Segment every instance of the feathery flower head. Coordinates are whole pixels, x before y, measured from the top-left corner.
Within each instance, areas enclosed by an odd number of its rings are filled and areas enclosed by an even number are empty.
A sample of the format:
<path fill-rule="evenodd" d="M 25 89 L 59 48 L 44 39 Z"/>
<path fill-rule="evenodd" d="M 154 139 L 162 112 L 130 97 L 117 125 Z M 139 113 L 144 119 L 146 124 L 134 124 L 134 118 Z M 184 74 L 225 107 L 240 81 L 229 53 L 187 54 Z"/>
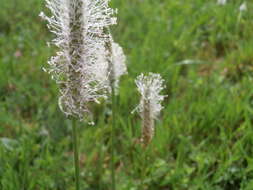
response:
<path fill-rule="evenodd" d="M 144 74 L 139 75 L 135 81 L 136 84 L 139 92 L 141 95 L 141 100 L 139 105 L 137 108 L 140 113 L 142 113 L 144 111 L 145 103 L 146 102 L 148 101 L 150 105 L 149 104 L 150 114 L 151 118 L 156 119 L 157 119 L 158 116 L 163 107 L 162 107 L 161 103 L 164 99 L 165 97 L 164 95 L 160 95 L 160 93 L 164 88 L 165 86 L 163 85 L 164 81 L 160 75 L 161 74 L 150 73 L 149 74 L 145 76 Z"/>
<path fill-rule="evenodd" d="M 163 107 L 162 108 L 161 102 L 164 100 L 165 96 L 160 94 L 160 93 L 164 88 L 164 84 L 163 86 L 164 81 L 159 74 L 149 73 L 149 74 L 145 76 L 144 74 L 139 75 L 135 81 L 136 84 L 139 92 L 141 95 L 141 99 L 140 103 L 137 107 L 142 119 L 142 140 L 146 146 L 152 139 L 154 134 L 154 121 L 158 116 Z"/>
<path fill-rule="evenodd" d="M 120 77 L 125 74 L 127 74 L 126 60 L 126 56 L 125 56 L 122 48 L 119 44 L 115 43 L 112 39 L 111 43 L 112 49 L 112 64 L 110 69 L 109 67 L 109 71 L 111 75 L 112 82 L 116 91 L 117 91 L 119 84 Z"/>
<path fill-rule="evenodd" d="M 39 15 L 47 21 L 49 30 L 57 36 L 51 42 L 58 47 L 58 51 L 54 57 L 48 62 L 49 66 L 48 71 L 59 86 L 60 90 L 59 106 L 64 113 L 68 116 L 70 115 L 82 119 L 84 115 L 89 115 L 89 109 L 86 107 L 88 102 L 98 101 L 100 97 L 105 97 L 104 89 L 107 89 L 105 82 L 106 77 L 98 77 L 97 74 L 100 68 L 99 65 L 101 62 L 100 56 L 106 54 L 104 46 L 109 39 L 109 34 L 104 33 L 103 29 L 111 25 L 116 24 L 116 18 L 112 16 L 116 12 L 108 6 L 109 0 L 46 0 L 46 5 L 50 10 L 53 16 L 49 17 L 44 15 L 44 12 Z"/>
<path fill-rule="evenodd" d="M 124 54 L 122 47 L 118 46 L 120 45 L 116 43 L 112 39 L 106 43 L 111 47 L 109 47 L 99 48 L 103 51 L 98 51 L 98 57 L 97 66 L 94 70 L 95 77 L 102 81 L 104 81 L 106 86 L 108 86 L 108 91 L 112 91 L 111 90 L 110 88 L 112 84 L 117 93 L 120 77 L 125 74 L 127 74 L 127 68 L 125 63 L 126 61 L 126 57 Z"/>

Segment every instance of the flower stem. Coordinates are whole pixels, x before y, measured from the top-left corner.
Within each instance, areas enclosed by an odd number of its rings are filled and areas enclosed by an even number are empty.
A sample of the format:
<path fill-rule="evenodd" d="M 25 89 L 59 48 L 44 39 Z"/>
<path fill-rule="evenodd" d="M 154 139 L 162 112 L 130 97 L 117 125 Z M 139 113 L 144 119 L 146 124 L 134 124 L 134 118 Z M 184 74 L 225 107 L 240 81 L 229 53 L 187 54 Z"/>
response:
<path fill-rule="evenodd" d="M 76 190 L 80 190 L 80 184 L 79 182 L 80 174 L 79 157 L 78 146 L 77 127 L 77 123 L 75 119 L 72 119 L 72 131 L 73 129 L 72 136 L 74 152 L 74 157 L 75 173 L 75 178 Z"/>
<path fill-rule="evenodd" d="M 115 156 L 114 158 L 115 144 L 114 140 L 115 136 L 115 126 L 116 110 L 116 101 L 115 90 L 113 86 L 112 87 L 112 118 L 111 139 L 111 178 L 112 186 L 112 190 L 115 190 L 116 189 L 115 178 L 115 167 L 114 162 Z"/>

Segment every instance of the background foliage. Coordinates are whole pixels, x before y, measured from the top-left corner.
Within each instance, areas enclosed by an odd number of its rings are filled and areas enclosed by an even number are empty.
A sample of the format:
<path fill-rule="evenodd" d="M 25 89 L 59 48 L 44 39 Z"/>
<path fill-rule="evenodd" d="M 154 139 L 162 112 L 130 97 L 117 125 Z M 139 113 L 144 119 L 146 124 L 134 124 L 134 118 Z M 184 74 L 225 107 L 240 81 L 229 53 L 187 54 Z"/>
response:
<path fill-rule="evenodd" d="M 224 6 L 217 4 L 215 0 L 206 1 L 202 0 L 113 0 L 112 6 L 119 9 L 119 25 L 113 28 L 115 39 L 124 49 L 128 59 L 129 75 L 122 78 L 118 101 L 117 130 L 117 189 L 124 190 L 249 190 L 253 190 L 253 130 L 252 126 L 253 118 L 252 62 L 253 58 L 253 3 L 247 2 L 247 11 L 239 11 L 242 0 L 231 0 Z M 46 28 L 46 23 L 38 17 L 39 12 L 45 9 L 43 0 L 1 0 L 0 15 L 0 190 L 74 190 L 74 169 L 72 163 L 72 149 L 70 124 L 59 110 L 57 103 L 57 87 L 47 74 L 41 71 L 48 59 L 55 51 L 53 47 L 49 48 L 45 43 L 53 38 Z M 110 124 L 111 118 L 110 107 L 105 103 L 93 107 L 94 117 L 96 125 L 92 127 L 79 122 L 80 130 L 81 164 L 82 188 L 86 190 L 110 190 L 109 150 Z M 140 120 L 138 115 L 130 113 L 138 103 L 138 94 L 135 88 L 134 79 L 140 72 L 159 72 L 166 81 L 167 87 L 163 94 L 169 94 L 164 103 L 164 109 L 156 128 L 156 134 L 151 145 L 146 150 L 140 147 L 137 140 L 140 136 Z"/>

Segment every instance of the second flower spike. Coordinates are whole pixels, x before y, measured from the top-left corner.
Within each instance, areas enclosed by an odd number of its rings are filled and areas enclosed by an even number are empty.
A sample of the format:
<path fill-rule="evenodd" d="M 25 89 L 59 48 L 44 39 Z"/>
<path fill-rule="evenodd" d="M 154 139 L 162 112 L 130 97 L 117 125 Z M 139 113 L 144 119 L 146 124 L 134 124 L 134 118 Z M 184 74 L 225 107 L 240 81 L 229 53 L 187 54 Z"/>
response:
<path fill-rule="evenodd" d="M 163 107 L 162 107 L 161 103 L 164 99 L 165 96 L 160 94 L 160 93 L 164 88 L 164 84 L 163 86 L 164 81 L 159 74 L 149 73 L 148 75 L 144 75 L 144 74 L 139 75 L 135 81 L 136 84 L 139 92 L 141 94 L 141 98 L 140 103 L 137 107 L 137 111 L 139 112 L 142 119 L 142 136 L 141 140 L 144 145 L 148 145 L 151 141 L 154 135 L 154 123 Z"/>

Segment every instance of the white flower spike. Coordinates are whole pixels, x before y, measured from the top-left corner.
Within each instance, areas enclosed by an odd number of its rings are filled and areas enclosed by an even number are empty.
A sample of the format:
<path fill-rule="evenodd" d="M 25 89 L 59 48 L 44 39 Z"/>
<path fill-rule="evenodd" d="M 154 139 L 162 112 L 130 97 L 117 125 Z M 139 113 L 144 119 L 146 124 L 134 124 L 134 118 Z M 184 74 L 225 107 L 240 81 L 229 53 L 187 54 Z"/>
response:
<path fill-rule="evenodd" d="M 142 140 L 145 145 L 146 145 L 152 140 L 154 133 L 154 121 L 158 116 L 163 107 L 162 107 L 161 103 L 164 99 L 166 96 L 160 94 L 160 93 L 164 88 L 164 84 L 163 86 L 164 81 L 159 74 L 150 73 L 146 76 L 143 74 L 139 75 L 135 81 L 136 84 L 139 92 L 141 95 L 141 99 L 140 103 L 137 107 L 137 109 L 140 114 L 142 118 Z"/>
<path fill-rule="evenodd" d="M 48 27 L 53 34 L 57 37 L 51 42 L 57 46 L 59 51 L 56 54 L 48 63 L 49 67 L 47 71 L 51 74 L 53 79 L 59 84 L 60 90 L 59 106 L 64 113 L 68 116 L 78 117 L 81 119 L 90 112 L 87 107 L 87 103 L 93 101 L 97 102 L 100 97 L 105 97 L 104 89 L 107 89 L 105 82 L 106 76 L 97 76 L 99 69 L 104 70 L 99 66 L 101 63 L 100 55 L 106 55 L 105 44 L 109 39 L 109 34 L 104 33 L 103 29 L 111 25 L 116 24 L 116 18 L 112 15 L 116 12 L 108 6 L 109 0 L 46 0 L 47 7 L 51 10 L 52 15 L 51 17 L 45 16 L 43 12 L 39 15 L 43 18 L 48 21 Z"/>
<path fill-rule="evenodd" d="M 116 91 L 117 92 L 119 85 L 119 81 L 121 76 L 127 74 L 126 60 L 126 56 L 125 56 L 122 48 L 119 44 L 115 43 L 112 39 L 111 43 L 112 49 L 112 64 L 110 69 L 109 67 L 109 72 L 110 72 L 114 87 Z"/>
<path fill-rule="evenodd" d="M 113 85 L 116 94 L 118 91 L 120 77 L 125 74 L 127 74 L 126 60 L 126 56 L 124 54 L 122 47 L 118 46 L 120 45 L 116 43 L 113 40 L 111 36 L 110 35 L 110 39 L 106 44 L 105 49 L 98 54 L 98 65 L 97 69 L 94 70 L 94 73 L 98 79 L 105 81 L 109 89 L 108 90 L 110 93 Z"/>

